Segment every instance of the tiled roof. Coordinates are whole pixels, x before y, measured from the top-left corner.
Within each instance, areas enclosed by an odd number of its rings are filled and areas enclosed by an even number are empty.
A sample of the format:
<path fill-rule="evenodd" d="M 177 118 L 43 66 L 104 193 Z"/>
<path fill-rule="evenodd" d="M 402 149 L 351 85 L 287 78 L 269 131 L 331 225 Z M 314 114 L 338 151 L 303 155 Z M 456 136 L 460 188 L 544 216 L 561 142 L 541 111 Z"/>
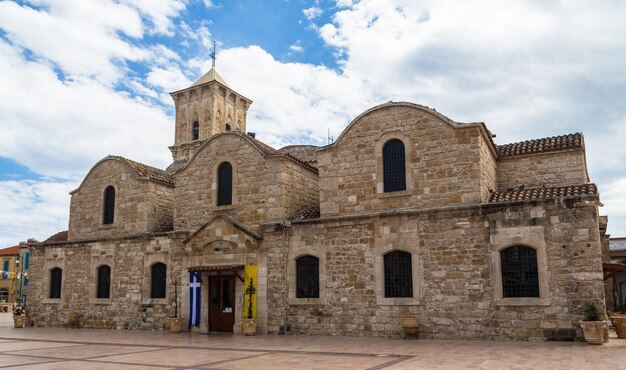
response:
<path fill-rule="evenodd" d="M 47 244 L 53 244 L 67 241 L 68 235 L 68 231 L 66 230 L 67 231 L 62 231 L 55 234 L 50 237 L 43 242 L 42 244 L 46 245 Z"/>
<path fill-rule="evenodd" d="M 597 195 L 597 189 L 595 184 L 587 184 L 574 186 L 527 189 L 513 189 L 502 192 L 495 192 L 491 193 L 489 201 L 490 203 L 494 203 L 514 201 L 522 201 L 531 200 L 550 199 L 562 197 L 572 197 L 588 195 Z"/>
<path fill-rule="evenodd" d="M 296 215 L 295 219 L 296 221 L 303 220 L 320 218 L 320 210 L 319 206 L 314 206 L 310 207 L 307 207 L 300 210 Z"/>
<path fill-rule="evenodd" d="M 247 135 L 245 136 L 262 150 L 266 155 L 275 154 L 277 153 L 277 150 L 267 144 L 266 144 L 252 136 L 247 134 L 240 134 L 243 135 Z"/>
<path fill-rule="evenodd" d="M 495 146 L 499 157 L 509 157 L 521 155 L 558 151 L 576 148 L 580 148 L 584 147 L 583 135 L 580 133 L 571 134 L 551 137 L 524 141 L 510 144 Z"/>
<path fill-rule="evenodd" d="M 170 185 L 174 185 L 173 177 L 166 172 L 160 169 L 143 164 L 123 157 L 115 156 L 110 156 L 110 157 L 119 159 L 127 163 L 133 170 L 137 175 L 141 177 L 145 177 L 151 180 L 159 182 Z"/>
<path fill-rule="evenodd" d="M 4 256 L 13 255 L 19 255 L 19 250 L 20 246 L 18 245 L 19 246 L 14 246 L 6 248 L 0 250 L 0 255 L 6 255 Z"/>

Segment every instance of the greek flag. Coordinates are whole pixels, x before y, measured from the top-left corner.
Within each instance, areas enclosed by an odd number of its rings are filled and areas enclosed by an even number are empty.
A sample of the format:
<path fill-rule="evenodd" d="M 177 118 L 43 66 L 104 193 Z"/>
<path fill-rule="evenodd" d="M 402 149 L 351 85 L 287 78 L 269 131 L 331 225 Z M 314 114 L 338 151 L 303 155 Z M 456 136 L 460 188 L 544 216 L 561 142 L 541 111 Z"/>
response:
<path fill-rule="evenodd" d="M 201 286 L 200 273 L 190 272 L 189 275 L 190 281 L 189 285 L 190 289 L 190 310 L 188 328 L 190 331 L 192 326 L 200 326 L 200 319 L 201 301 L 200 297 L 201 293 Z"/>

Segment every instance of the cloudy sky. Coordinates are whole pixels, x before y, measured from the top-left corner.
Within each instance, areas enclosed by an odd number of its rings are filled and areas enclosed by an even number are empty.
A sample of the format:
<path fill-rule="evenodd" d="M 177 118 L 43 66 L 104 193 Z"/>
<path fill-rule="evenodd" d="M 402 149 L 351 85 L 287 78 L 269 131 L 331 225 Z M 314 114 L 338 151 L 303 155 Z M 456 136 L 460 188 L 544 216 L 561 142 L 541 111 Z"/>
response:
<path fill-rule="evenodd" d="M 614 236 L 626 236 L 626 24 L 626 1 L 519 1 L 317 0 L 236 1 L 214 0 L 37 0 L 0 2 L 0 248 L 34 237 L 40 240 L 68 227 L 69 195 L 96 161 L 109 154 L 120 155 L 164 169 L 172 160 L 167 146 L 173 144 L 173 104 L 167 92 L 187 87 L 209 69 L 212 41 L 218 42 L 217 70 L 232 87 L 254 101 L 248 117 L 248 130 L 257 132 L 257 137 L 275 147 L 295 143 L 326 144 L 328 133 L 336 138 L 355 116 L 373 106 L 390 100 L 414 102 L 432 107 L 459 122 L 483 121 L 496 135 L 497 144 L 583 131 L 591 180 L 598 184 L 604 206 L 600 213 L 610 215 L 609 232 Z"/>

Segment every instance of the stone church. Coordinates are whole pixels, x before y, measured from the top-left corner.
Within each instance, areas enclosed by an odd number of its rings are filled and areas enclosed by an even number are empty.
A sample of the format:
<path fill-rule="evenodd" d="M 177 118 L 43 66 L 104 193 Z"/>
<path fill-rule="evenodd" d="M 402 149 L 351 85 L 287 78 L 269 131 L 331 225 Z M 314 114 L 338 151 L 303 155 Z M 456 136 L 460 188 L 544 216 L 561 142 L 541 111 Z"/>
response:
<path fill-rule="evenodd" d="M 192 307 L 199 308 L 198 332 L 241 332 L 241 319 L 246 317 L 244 275 L 254 266 L 256 332 L 359 336 L 402 336 L 404 318 L 417 318 L 420 338 L 462 338 L 570 340 L 582 337 L 579 325 L 585 303 L 594 299 L 604 305 L 603 258 L 607 218 L 599 217 L 599 193 L 587 173 L 584 138 L 578 133 L 496 146 L 484 122 L 458 123 L 431 108 L 407 102 L 389 102 L 364 111 L 349 124 L 334 143 L 325 146 L 297 145 L 275 149 L 246 132 L 247 112 L 253 101 L 233 90 L 213 68 L 190 87 L 171 93 L 176 108 L 173 162 L 165 171 L 118 156 L 107 156 L 94 165 L 71 196 L 69 229 L 32 248 L 29 313 L 35 326 L 65 326 L 72 318 L 79 327 L 131 329 L 163 329 L 168 317 L 189 317 Z M 190 295 L 190 272 L 199 279 L 200 297 Z"/>

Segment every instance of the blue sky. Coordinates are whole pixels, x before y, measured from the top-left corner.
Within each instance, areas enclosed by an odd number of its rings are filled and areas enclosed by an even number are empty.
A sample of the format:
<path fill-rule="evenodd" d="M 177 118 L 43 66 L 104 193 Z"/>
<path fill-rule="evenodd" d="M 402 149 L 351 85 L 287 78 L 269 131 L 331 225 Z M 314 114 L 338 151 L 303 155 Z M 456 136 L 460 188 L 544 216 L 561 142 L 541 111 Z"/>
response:
<path fill-rule="evenodd" d="M 0 1 L 0 234 L 0 248 L 33 237 L 41 239 L 67 227 L 70 195 L 93 164 L 108 154 L 120 155 L 164 169 L 172 160 L 167 147 L 173 143 L 173 104 L 167 92 L 187 87 L 209 69 L 213 40 L 218 44 L 217 69 L 231 87 L 254 101 L 249 113 L 248 130 L 257 132 L 257 137 L 274 146 L 298 143 L 325 144 L 329 133 L 336 138 L 352 119 L 371 106 L 393 100 L 426 104 L 458 122 L 483 121 L 495 135 L 497 144 L 576 132 L 585 134 L 590 179 L 598 185 L 604 205 L 600 213 L 609 215 L 609 234 L 626 237 L 626 117 L 626 3 L 611 1 L 511 1 L 324 0 L 230 1 L 206 0 L 60 0 Z"/>

